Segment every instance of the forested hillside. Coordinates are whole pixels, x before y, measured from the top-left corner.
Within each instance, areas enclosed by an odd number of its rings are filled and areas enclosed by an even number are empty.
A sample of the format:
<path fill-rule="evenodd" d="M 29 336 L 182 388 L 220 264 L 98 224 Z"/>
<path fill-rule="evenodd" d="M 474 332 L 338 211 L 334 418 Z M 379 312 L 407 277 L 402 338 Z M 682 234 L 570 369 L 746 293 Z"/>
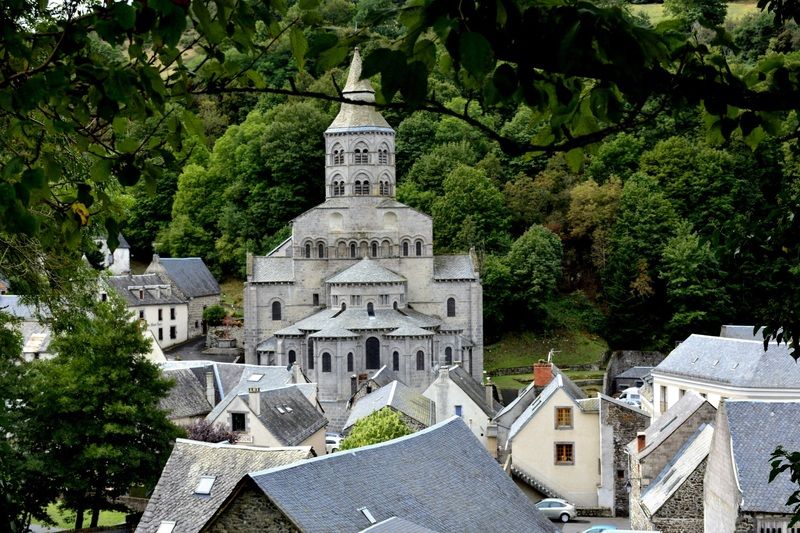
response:
<path fill-rule="evenodd" d="M 397 199 L 433 216 L 437 252 L 476 250 L 484 285 L 485 319 L 489 342 L 508 330 L 582 329 L 601 334 L 614 347 L 663 349 L 692 332 L 717 332 L 720 323 L 755 323 L 768 311 L 779 281 L 794 272 L 790 257 L 780 257 L 780 248 L 764 245 L 782 209 L 798 203 L 800 169 L 796 157 L 797 142 L 771 138 L 756 145 L 750 137 L 711 138 L 703 124 L 705 109 L 660 102 L 647 123 L 604 139 L 584 154 L 506 153 L 489 135 L 456 117 L 424 112 L 381 111 L 397 132 Z M 158 179 L 154 191 L 140 183 L 129 197 L 130 214 L 124 231 L 136 257 L 144 259 L 154 250 L 174 256 L 202 256 L 220 276 L 243 278 L 245 252 L 263 254 L 289 235 L 288 221 L 323 199 L 324 131 L 338 110 L 338 102 L 283 96 L 226 95 L 196 97 L 195 106 L 202 123 L 192 143 L 186 143 Z M 530 107 L 482 109 L 466 86 L 436 73 L 427 84 L 447 107 L 524 144 L 541 133 L 544 118 Z M 780 51 L 791 62 L 800 46 L 800 31 L 793 22 L 775 25 L 770 14 L 757 13 L 727 24 L 726 54 L 735 68 Z M 373 21 L 361 52 L 400 36 L 399 24 L 391 17 L 376 22 L 392 4 L 389 0 L 327 0 L 321 9 L 325 24 L 347 29 Z M 292 70 L 292 39 L 283 35 L 269 53 L 260 57 L 253 67 L 270 83 L 336 95 L 346 73 L 336 69 L 313 76 Z M 719 44 L 712 33 L 686 19 L 675 26 L 714 47 Z M 796 128 L 796 116 L 780 117 L 784 130 Z M 231 47 L 225 58 L 235 65 L 238 52 Z M 188 61 L 203 62 L 200 51 Z"/>

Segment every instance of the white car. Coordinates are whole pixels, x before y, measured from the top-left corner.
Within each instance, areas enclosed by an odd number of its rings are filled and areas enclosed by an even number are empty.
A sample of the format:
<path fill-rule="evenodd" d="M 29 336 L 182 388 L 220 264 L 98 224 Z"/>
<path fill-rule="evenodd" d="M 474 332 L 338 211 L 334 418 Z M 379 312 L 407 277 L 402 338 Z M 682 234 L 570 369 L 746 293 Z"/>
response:
<path fill-rule="evenodd" d="M 564 523 L 565 523 L 573 519 L 577 516 L 577 512 L 575 506 L 562 499 L 554 498 L 546 498 L 535 504 L 538 510 L 542 512 L 544 516 L 552 520 L 559 520 Z"/>
<path fill-rule="evenodd" d="M 344 437 L 337 433 L 326 433 L 326 452 L 329 454 L 338 451 L 340 443 Z"/>
<path fill-rule="evenodd" d="M 620 395 L 618 399 L 626 403 L 637 407 L 641 406 L 641 397 L 639 392 L 639 388 L 633 387 L 625 389 Z"/>

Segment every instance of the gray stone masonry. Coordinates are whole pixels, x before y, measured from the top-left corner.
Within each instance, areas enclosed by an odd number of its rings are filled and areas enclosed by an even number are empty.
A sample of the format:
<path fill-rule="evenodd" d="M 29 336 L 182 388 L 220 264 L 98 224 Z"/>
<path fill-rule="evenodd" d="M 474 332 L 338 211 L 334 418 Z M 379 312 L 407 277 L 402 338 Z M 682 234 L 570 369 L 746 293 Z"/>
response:
<path fill-rule="evenodd" d="M 652 517 L 652 529 L 661 531 L 663 533 L 698 533 L 703 531 L 703 483 L 708 459 L 704 459 L 698 467 L 682 485 Z"/>
<path fill-rule="evenodd" d="M 636 366 L 655 366 L 665 358 L 664 354 L 660 352 L 648 352 L 628 350 L 614 351 L 610 356 L 604 377 L 604 393 L 610 395 L 614 394 L 614 378 L 619 374 L 627 370 Z"/>
<path fill-rule="evenodd" d="M 609 476 L 613 476 L 614 494 L 614 505 L 613 510 L 614 516 L 627 516 L 629 511 L 628 472 L 628 455 L 625 448 L 628 443 L 635 439 L 637 432 L 642 431 L 649 425 L 649 419 L 646 415 L 618 405 L 608 401 L 602 401 L 601 412 L 601 427 L 610 427 L 613 438 L 613 462 L 610 466 Z M 622 476 L 617 475 L 621 472 Z"/>
<path fill-rule="evenodd" d="M 206 296 L 194 298 L 190 298 L 188 302 L 188 336 L 191 338 L 203 335 L 203 310 L 207 307 L 220 304 L 220 295 L 213 296 Z"/>
<path fill-rule="evenodd" d="M 299 531 L 285 515 L 271 503 L 266 496 L 255 488 L 253 482 L 247 482 L 239 493 L 232 495 L 234 499 L 228 507 L 223 507 L 222 511 L 215 517 L 202 529 L 202 533 L 265 533 L 294 532 Z"/>

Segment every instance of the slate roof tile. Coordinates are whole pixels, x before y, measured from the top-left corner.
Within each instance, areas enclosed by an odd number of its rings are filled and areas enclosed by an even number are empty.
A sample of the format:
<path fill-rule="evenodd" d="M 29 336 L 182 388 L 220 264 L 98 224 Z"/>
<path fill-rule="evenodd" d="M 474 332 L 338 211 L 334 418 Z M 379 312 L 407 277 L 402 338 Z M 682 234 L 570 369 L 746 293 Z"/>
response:
<path fill-rule="evenodd" d="M 252 282 L 261 283 L 281 283 L 294 282 L 293 257 L 275 257 L 255 256 L 253 262 L 253 271 Z"/>
<path fill-rule="evenodd" d="M 108 284 L 122 296 L 129 307 L 153 305 L 185 304 L 187 302 L 175 291 L 171 290 L 170 280 L 167 276 L 156 273 L 137 275 L 126 275 L 110 276 L 106 278 Z M 139 298 L 140 288 L 143 289 L 142 298 Z"/>
<path fill-rule="evenodd" d="M 344 428 L 346 430 L 362 419 L 385 407 L 391 407 L 426 427 L 435 423 L 435 403 L 429 399 L 400 382 L 395 380 L 389 384 L 383 386 L 358 400 L 352 407 Z"/>
<path fill-rule="evenodd" d="M 218 283 L 201 258 L 197 257 L 191 257 L 187 258 L 159 258 L 158 262 L 165 270 L 167 275 L 184 294 L 191 298 L 219 295 L 221 291 Z"/>
<path fill-rule="evenodd" d="M 707 402 L 696 391 L 688 390 L 681 398 L 659 417 L 654 420 L 645 430 L 645 448 L 638 453 L 640 459 L 644 458 L 657 448 L 677 429 Z M 637 442 L 634 440 L 626 446 L 630 453 L 636 453 Z"/>
<path fill-rule="evenodd" d="M 376 262 L 365 256 L 362 260 L 327 279 L 325 283 L 334 284 L 354 284 L 377 283 L 402 283 L 406 281 L 404 277 L 380 265 Z"/>
<path fill-rule="evenodd" d="M 257 417 L 277 440 L 286 446 L 295 446 L 300 444 L 327 424 L 327 420 L 314 406 L 297 386 L 291 385 L 281 388 L 264 390 L 260 391 L 260 413 Z M 243 397 L 249 402 L 249 393 Z"/>
<path fill-rule="evenodd" d="M 453 280 L 474 280 L 478 278 L 477 273 L 475 269 L 470 255 L 465 254 L 463 255 L 440 255 L 434 257 L 434 280 L 440 281 Z"/>

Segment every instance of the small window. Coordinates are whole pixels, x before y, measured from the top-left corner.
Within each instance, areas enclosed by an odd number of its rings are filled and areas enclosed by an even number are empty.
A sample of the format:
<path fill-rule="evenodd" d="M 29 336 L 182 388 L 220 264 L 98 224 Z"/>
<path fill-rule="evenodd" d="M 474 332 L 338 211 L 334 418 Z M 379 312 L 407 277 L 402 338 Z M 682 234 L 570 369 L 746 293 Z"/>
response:
<path fill-rule="evenodd" d="M 556 407 L 555 412 L 555 429 L 570 429 L 573 427 L 572 414 L 572 407 Z"/>
<path fill-rule="evenodd" d="M 378 256 L 378 247 L 377 242 L 373 241 L 371 244 L 371 255 L 373 258 Z"/>
<path fill-rule="evenodd" d="M 378 154 L 379 158 L 379 164 L 386 165 L 388 164 L 388 150 L 384 149 L 380 150 L 379 150 Z"/>
<path fill-rule="evenodd" d="M 347 307 L 346 302 L 343 301 L 341 304 L 341 311 L 345 311 Z"/>
<path fill-rule="evenodd" d="M 158 320 L 161 321 L 163 320 L 163 309 L 159 308 L 158 311 Z"/>
<path fill-rule="evenodd" d="M 620 469 L 619 468 L 616 472 L 616 476 L 618 480 L 623 480 L 625 477 L 625 471 Z"/>
<path fill-rule="evenodd" d="M 245 417 L 245 413 L 231 413 L 231 425 L 232 431 L 237 432 L 243 432 L 246 430 Z"/>
<path fill-rule="evenodd" d="M 416 368 L 418 371 L 426 369 L 425 368 L 425 358 L 424 353 L 422 350 L 418 350 L 416 354 Z"/>
<path fill-rule="evenodd" d="M 351 352 L 347 354 L 347 370 L 348 372 L 352 372 L 354 367 L 353 354 L 352 352 Z"/>
<path fill-rule="evenodd" d="M 175 530 L 176 523 L 175 521 L 161 521 L 157 530 L 156 533 L 171 533 Z"/>
<path fill-rule="evenodd" d="M 158 328 L 158 339 L 159 341 L 163 340 L 163 330 L 162 328 Z"/>
<path fill-rule="evenodd" d="M 313 293 L 312 296 L 312 303 L 314 306 L 318 306 L 319 304 L 319 294 L 317 293 Z"/>
<path fill-rule="evenodd" d="M 215 480 L 215 476 L 201 476 L 199 481 L 195 489 L 194 493 L 200 495 L 211 495 L 211 490 Z"/>
<path fill-rule="evenodd" d="M 311 256 L 311 245 L 307 243 L 305 246 L 305 258 L 310 258 Z"/>
<path fill-rule="evenodd" d="M 375 315 L 374 310 L 374 306 L 372 302 L 368 302 L 367 305 L 367 310 L 368 314 L 370 317 L 374 317 Z"/>
<path fill-rule="evenodd" d="M 361 182 L 360 180 L 356 180 L 354 184 L 354 194 L 357 195 L 361 195 Z"/>
<path fill-rule="evenodd" d="M 363 195 L 369 195 L 370 193 L 370 182 L 366 180 L 362 182 L 361 190 L 360 194 Z"/>
<path fill-rule="evenodd" d="M 101 300 L 102 302 L 106 302 L 108 298 L 107 297 L 107 293 L 101 293 Z"/>
<path fill-rule="evenodd" d="M 394 351 L 392 357 L 392 365 L 393 371 L 399 371 L 400 369 L 400 359 L 398 351 Z"/>
<path fill-rule="evenodd" d="M 408 241 L 404 241 L 402 245 L 403 251 L 403 256 L 408 256 L 409 254 L 409 245 Z"/>
<path fill-rule="evenodd" d="M 574 444 L 570 443 L 555 443 L 555 464 L 562 465 L 574 465 Z"/>
<path fill-rule="evenodd" d="M 308 368 L 309 370 L 313 370 L 314 368 L 314 357 L 313 352 L 312 352 L 308 354 Z"/>
<path fill-rule="evenodd" d="M 667 411 L 667 390 L 666 386 L 660 386 L 660 407 L 661 413 L 663 413 Z"/>
<path fill-rule="evenodd" d="M 176 339 L 177 337 L 177 330 L 176 326 L 170 326 L 170 339 Z"/>
<path fill-rule="evenodd" d="M 196 320 L 194 323 L 194 328 L 199 328 L 199 321 Z"/>
<path fill-rule="evenodd" d="M 454 298 L 448 298 L 447 303 L 447 316 L 450 317 L 455 317 L 456 315 L 456 303 Z"/>
<path fill-rule="evenodd" d="M 455 416 L 461 417 L 462 415 L 462 405 L 455 405 Z"/>
<path fill-rule="evenodd" d="M 144 299 L 144 291 L 145 290 L 141 289 L 139 291 L 139 299 L 142 300 Z"/>
<path fill-rule="evenodd" d="M 281 306 L 280 302 L 276 301 L 272 303 L 272 320 L 274 321 L 278 321 L 282 320 L 282 315 Z"/>
<path fill-rule="evenodd" d="M 322 372 L 329 373 L 333 370 L 331 370 L 332 365 L 331 358 L 331 354 L 326 352 L 322 354 Z"/>
<path fill-rule="evenodd" d="M 352 258 L 356 258 L 356 244 L 354 243 L 350 243 L 350 257 Z"/>
<path fill-rule="evenodd" d="M 175 320 L 176 318 L 176 310 L 173 306 L 171 309 L 170 307 L 170 318 L 171 320 Z"/>
<path fill-rule="evenodd" d="M 142 320 L 145 318 L 145 314 L 144 310 L 139 310 L 139 319 Z"/>
<path fill-rule="evenodd" d="M 422 256 L 422 242 L 420 241 L 416 241 L 415 246 L 416 257 L 417 256 Z"/>
<path fill-rule="evenodd" d="M 445 364 L 449 366 L 450 365 L 452 365 L 452 359 L 453 361 L 452 354 L 452 348 L 450 347 L 446 347 L 445 352 Z"/>
<path fill-rule="evenodd" d="M 296 352 L 293 350 L 289 350 L 288 355 L 288 361 L 290 365 L 296 362 Z"/>
<path fill-rule="evenodd" d="M 324 258 L 325 252 L 325 248 L 323 243 L 319 243 L 318 246 L 318 258 Z"/>

